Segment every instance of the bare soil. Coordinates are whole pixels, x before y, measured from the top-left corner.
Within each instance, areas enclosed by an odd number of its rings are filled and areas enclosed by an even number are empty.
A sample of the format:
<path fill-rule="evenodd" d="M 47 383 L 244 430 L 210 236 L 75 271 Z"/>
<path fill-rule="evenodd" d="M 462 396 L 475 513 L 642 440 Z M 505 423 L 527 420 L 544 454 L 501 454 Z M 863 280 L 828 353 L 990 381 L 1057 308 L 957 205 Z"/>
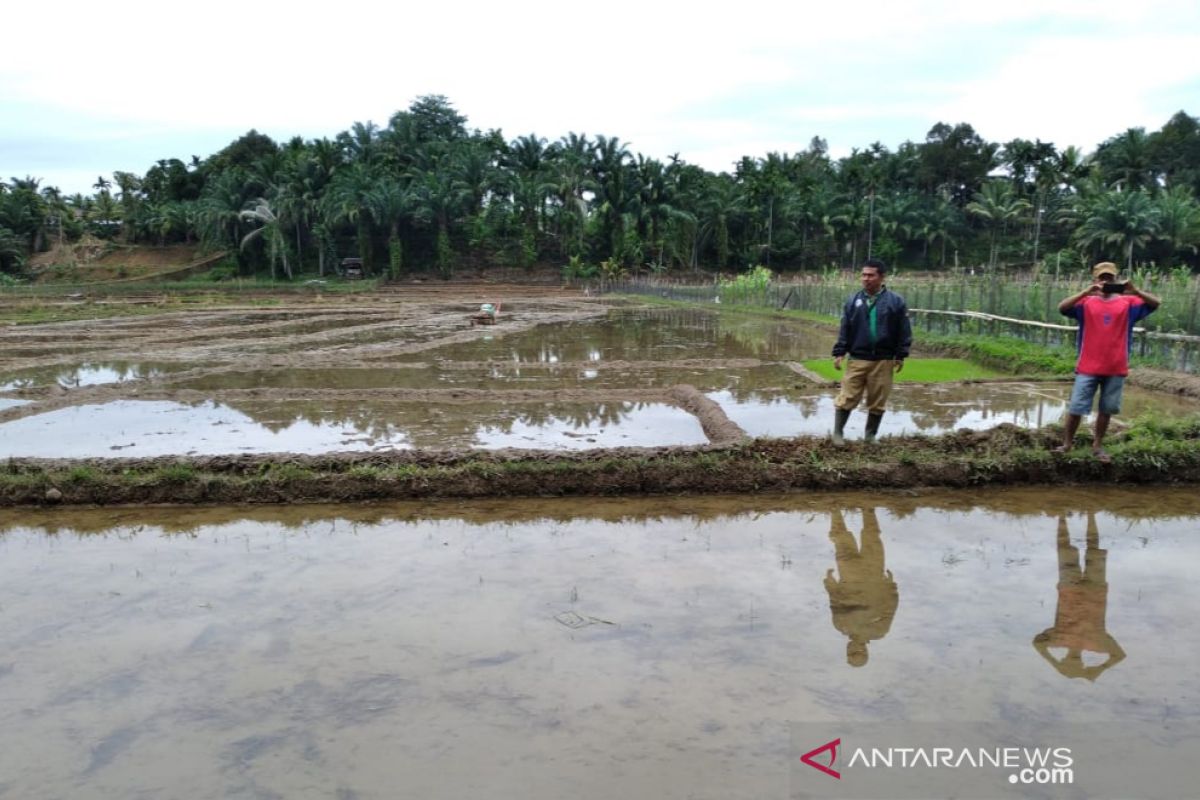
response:
<path fill-rule="evenodd" d="M 45 252 L 36 254 L 30 259 L 29 265 L 37 283 L 69 282 L 74 283 L 99 283 L 149 277 L 185 267 L 201 258 L 200 245 L 131 246 L 86 236 L 74 243 L 56 244 Z"/>

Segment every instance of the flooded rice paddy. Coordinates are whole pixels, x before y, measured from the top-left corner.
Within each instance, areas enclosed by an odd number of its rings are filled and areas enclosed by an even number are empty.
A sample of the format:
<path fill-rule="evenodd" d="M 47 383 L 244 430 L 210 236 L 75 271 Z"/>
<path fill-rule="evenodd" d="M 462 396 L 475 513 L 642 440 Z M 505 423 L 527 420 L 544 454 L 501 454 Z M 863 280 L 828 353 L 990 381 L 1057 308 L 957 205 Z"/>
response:
<path fill-rule="evenodd" d="M 1200 689 L 1194 677 L 1200 601 L 1200 503 L 1192 489 L 1107 489 L 960 493 L 672 498 L 305 507 L 0 511 L 0 798 L 246 797 L 760 798 L 789 796 L 790 724 L 801 722 L 864 721 L 1086 722 L 1106 729 L 1137 721 L 1200 722 Z"/>
<path fill-rule="evenodd" d="M 710 310 L 626 307 L 566 293 L 507 303 L 496 325 L 471 325 L 472 303 L 404 302 L 404 295 L 302 308 L 172 311 L 150 316 L 0 329 L 0 346 L 18 345 L 0 367 L 0 457 L 82 457 L 350 451 L 419 448 L 576 450 L 620 446 L 681 446 L 706 443 L 717 429 L 754 438 L 827 434 L 835 388 L 809 381 L 798 362 L 828 355 L 833 336 L 826 330 L 792 321 Z M 1015 381 L 948 386 L 898 384 L 880 430 L 885 435 L 938 434 L 961 428 L 989 428 L 1003 421 L 1031 429 L 1059 421 L 1066 410 L 1067 383 Z M 1124 416 L 1188 413 L 1195 403 L 1130 388 Z M 85 359 L 56 343 L 88 346 Z M 703 414 L 732 423 L 714 427 Z"/>

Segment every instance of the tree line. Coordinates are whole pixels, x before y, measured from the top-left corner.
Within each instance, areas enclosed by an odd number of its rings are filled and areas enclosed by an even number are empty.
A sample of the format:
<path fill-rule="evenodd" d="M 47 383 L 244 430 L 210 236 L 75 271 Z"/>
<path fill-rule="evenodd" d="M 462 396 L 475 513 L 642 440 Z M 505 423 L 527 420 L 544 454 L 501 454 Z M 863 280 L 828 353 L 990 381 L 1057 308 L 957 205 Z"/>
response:
<path fill-rule="evenodd" d="M 968 265 L 989 268 L 1111 259 L 1127 264 L 1200 267 L 1200 120 L 1180 110 L 1156 132 L 1134 127 L 1101 143 L 1092 154 L 1038 140 L 986 141 L 967 123 L 934 125 L 921 143 L 904 142 L 894 152 L 877 142 L 836 160 L 817 136 L 801 152 L 745 156 L 726 172 L 714 173 L 674 156 L 664 161 L 642 156 L 616 137 L 570 133 L 552 141 L 532 133 L 509 140 L 498 130 L 475 130 L 444 96 L 430 94 L 393 115 L 385 127 L 358 122 L 333 138 L 277 142 L 253 129 L 208 158 L 160 159 L 142 175 L 120 172 L 98 177 L 92 194 L 67 195 L 31 176 L 0 182 L 0 272 L 20 276 L 30 255 L 88 234 L 129 244 L 200 243 L 232 253 L 241 274 L 328 274 L 343 256 L 359 256 L 368 273 L 393 276 L 420 271 L 449 275 L 455 267 L 564 265 L 581 271 L 602 263 L 608 270 L 739 270 L 758 263 L 777 270 L 808 270 L 855 264 L 870 255 L 916 270 Z"/>

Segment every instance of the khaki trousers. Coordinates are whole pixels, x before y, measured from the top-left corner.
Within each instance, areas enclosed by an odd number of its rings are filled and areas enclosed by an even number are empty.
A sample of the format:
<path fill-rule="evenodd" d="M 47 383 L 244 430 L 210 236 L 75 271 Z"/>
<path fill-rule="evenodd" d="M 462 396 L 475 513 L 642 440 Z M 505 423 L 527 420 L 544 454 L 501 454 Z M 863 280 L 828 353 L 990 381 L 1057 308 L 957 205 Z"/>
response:
<path fill-rule="evenodd" d="M 883 413 L 893 384 L 894 362 L 891 358 L 877 361 L 848 359 L 844 368 L 844 377 L 841 383 L 841 389 L 835 401 L 836 408 L 849 411 L 857 407 L 865 391 L 868 413 Z"/>

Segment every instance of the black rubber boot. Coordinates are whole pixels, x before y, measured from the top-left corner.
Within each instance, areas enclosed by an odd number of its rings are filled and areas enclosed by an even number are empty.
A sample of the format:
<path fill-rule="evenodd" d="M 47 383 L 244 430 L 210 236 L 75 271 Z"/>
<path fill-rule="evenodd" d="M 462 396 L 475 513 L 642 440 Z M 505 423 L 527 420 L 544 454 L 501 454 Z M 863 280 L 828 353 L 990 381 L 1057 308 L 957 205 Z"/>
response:
<path fill-rule="evenodd" d="M 835 417 L 834 426 L 832 434 L 832 440 L 835 445 L 840 446 L 845 445 L 844 434 L 844 427 L 849 418 L 851 412 L 849 410 L 835 409 Z"/>
<path fill-rule="evenodd" d="M 868 443 L 873 443 L 876 439 L 879 427 L 883 416 L 882 412 L 877 413 L 869 413 L 866 421 L 864 441 Z"/>

